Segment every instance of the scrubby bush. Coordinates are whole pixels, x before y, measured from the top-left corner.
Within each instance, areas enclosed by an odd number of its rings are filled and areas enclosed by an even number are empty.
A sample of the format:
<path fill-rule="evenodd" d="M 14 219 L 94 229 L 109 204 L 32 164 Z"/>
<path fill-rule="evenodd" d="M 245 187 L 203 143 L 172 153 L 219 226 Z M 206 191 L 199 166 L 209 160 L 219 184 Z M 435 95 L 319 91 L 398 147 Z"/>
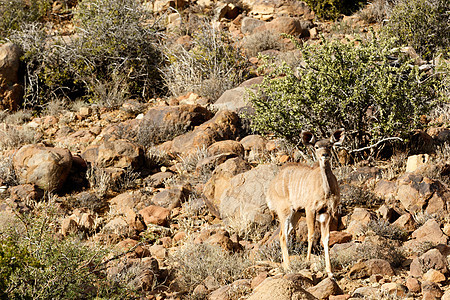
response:
<path fill-rule="evenodd" d="M 178 273 L 181 284 L 192 291 L 197 285 L 202 283 L 209 275 L 216 279 L 219 285 L 225 285 L 233 282 L 238 279 L 246 278 L 249 276 L 248 269 L 251 265 L 251 261 L 241 253 L 230 254 L 226 252 L 218 246 L 203 244 L 198 244 L 188 243 L 178 250 L 170 259 Z"/>
<path fill-rule="evenodd" d="M 42 22 L 50 16 L 51 9 L 53 0 L 36 0 L 32 1 L 20 0 L 0 0 L 0 21 L 0 41 L 5 40 L 14 30 L 18 30 L 25 24 L 37 22 Z"/>
<path fill-rule="evenodd" d="M 2 299 L 85 299 L 99 297 L 112 297 L 118 290 L 109 285 L 103 274 L 96 269 L 105 253 L 104 250 L 83 245 L 76 237 L 68 237 L 60 240 L 55 236 L 57 226 L 54 208 L 50 203 L 36 205 L 33 215 L 21 214 L 10 216 L 7 223 L 3 220 L 6 216 L 1 214 L 0 227 L 0 291 Z"/>
<path fill-rule="evenodd" d="M 447 53 L 450 49 L 450 25 L 449 21 L 450 13 L 450 2 L 446 0 L 398 0 L 395 5 L 391 14 L 388 22 L 383 31 L 388 36 L 396 38 L 399 45 L 407 45 L 411 46 L 420 54 L 429 60 L 437 50 L 442 50 Z"/>
<path fill-rule="evenodd" d="M 247 61 L 241 53 L 240 49 L 235 46 L 231 37 L 228 33 L 214 28 L 207 22 L 203 21 L 201 28 L 195 33 L 193 33 L 191 45 L 188 47 L 180 45 L 171 45 L 166 48 L 166 53 L 168 64 L 163 71 L 165 82 L 170 92 L 176 96 L 182 95 L 188 92 L 194 92 L 213 101 L 217 99 L 224 91 L 234 87 L 244 80 L 246 73 L 246 67 Z"/>
<path fill-rule="evenodd" d="M 283 43 L 281 35 L 273 31 L 265 30 L 266 31 L 257 32 L 247 36 L 243 40 L 243 47 L 246 53 L 249 57 L 256 56 L 261 52 L 265 50 L 283 50 L 285 47 Z"/>
<path fill-rule="evenodd" d="M 394 0 L 376 0 L 369 2 L 369 4 L 358 12 L 359 17 L 363 20 L 369 23 L 374 23 L 376 22 L 381 23 L 391 14 L 394 4 Z"/>
<path fill-rule="evenodd" d="M 354 12 L 368 1 L 362 0 L 306 0 L 306 2 L 311 8 L 318 17 L 322 19 L 329 20 L 334 20 L 340 16 L 341 14 L 348 15 L 352 14 Z"/>
<path fill-rule="evenodd" d="M 303 63 L 295 70 L 285 65 L 269 65 L 270 69 L 257 93 L 250 95 L 250 100 L 256 111 L 251 117 L 253 130 L 263 133 L 271 133 L 292 141 L 297 141 L 302 130 L 306 129 L 314 131 L 318 136 L 326 136 L 333 130 L 341 127 L 345 128 L 348 136 L 347 140 L 354 149 L 390 136 L 405 136 L 410 130 L 421 126 L 420 117 L 430 111 L 437 101 L 437 87 L 440 81 L 438 77 L 421 72 L 417 66 L 412 66 L 409 58 L 398 54 L 398 60 L 394 63 L 388 59 L 394 54 L 389 48 L 373 38 L 370 42 L 343 42 L 322 40 L 321 45 L 310 45 L 302 49 Z"/>
<path fill-rule="evenodd" d="M 34 107 L 45 103 L 51 99 L 64 97 L 72 101 L 79 97 L 111 107 L 119 105 L 130 97 L 141 99 L 162 91 L 162 87 L 159 69 L 162 61 L 162 57 L 157 47 L 158 37 L 156 25 L 150 25 L 153 17 L 143 9 L 142 5 L 136 0 L 84 0 L 79 3 L 74 13 L 73 22 L 75 26 L 75 35 L 69 37 L 57 36 L 50 36 L 43 26 L 32 24 L 13 34 L 10 39 L 20 45 L 24 51 L 24 58 L 27 68 L 27 78 L 25 102 L 24 106 Z"/>

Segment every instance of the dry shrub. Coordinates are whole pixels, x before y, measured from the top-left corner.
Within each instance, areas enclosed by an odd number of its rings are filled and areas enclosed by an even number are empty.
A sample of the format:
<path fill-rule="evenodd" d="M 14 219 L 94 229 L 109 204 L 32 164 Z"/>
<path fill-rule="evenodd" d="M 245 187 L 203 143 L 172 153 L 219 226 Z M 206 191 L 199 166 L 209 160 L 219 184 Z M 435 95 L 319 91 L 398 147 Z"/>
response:
<path fill-rule="evenodd" d="M 191 92 L 195 92 L 201 96 L 214 101 L 225 91 L 236 86 L 244 80 L 245 76 L 247 60 L 242 55 L 240 50 L 235 45 L 230 35 L 225 32 L 220 31 L 212 27 L 207 21 L 203 21 L 201 28 L 193 36 L 192 46 L 187 47 L 176 45 L 166 46 L 166 55 L 169 63 L 163 70 L 164 81 L 169 90 L 173 95 L 178 96 Z"/>
<path fill-rule="evenodd" d="M 359 260 L 380 259 L 386 260 L 394 267 L 400 266 L 405 259 L 405 255 L 402 249 L 399 245 L 399 242 L 377 237 L 370 236 L 361 244 L 355 244 L 355 246 L 341 251 L 332 253 L 331 258 L 332 264 L 335 268 L 345 270 L 349 269 L 353 264 Z"/>
<path fill-rule="evenodd" d="M 382 203 L 382 199 L 376 196 L 374 193 L 363 186 L 347 184 L 344 188 L 341 189 L 341 208 L 344 214 L 351 212 L 354 207 L 361 207 L 372 208 L 377 206 Z"/>
<path fill-rule="evenodd" d="M 5 150 L 18 148 L 24 145 L 38 143 L 38 138 L 35 133 L 34 129 L 26 127 L 27 128 L 22 128 L 14 126 L 9 126 L 5 125 L 0 127 L 0 149 Z"/>
<path fill-rule="evenodd" d="M 381 23 L 392 13 L 392 8 L 394 4 L 392 0 L 374 0 L 365 7 L 358 12 L 358 16 L 363 20 L 368 23 Z"/>
<path fill-rule="evenodd" d="M 392 240 L 398 240 L 403 241 L 407 239 L 408 237 L 408 232 L 397 226 L 391 224 L 385 220 L 381 219 L 377 219 L 379 220 L 374 220 L 370 221 L 368 225 L 363 229 L 364 235 L 368 232 L 371 231 L 375 233 L 376 235 Z"/>
<path fill-rule="evenodd" d="M 203 282 L 208 276 L 214 277 L 221 286 L 234 282 L 238 279 L 249 278 L 250 276 L 248 269 L 253 264 L 244 253 L 229 253 L 217 246 L 206 244 L 199 244 L 187 243 L 176 251 L 169 259 L 170 263 L 176 271 L 181 284 L 188 290 L 191 291 L 199 284 Z"/>
<path fill-rule="evenodd" d="M 282 51 L 285 47 L 281 37 L 278 33 L 268 30 L 257 32 L 252 34 L 245 37 L 243 41 L 243 47 L 246 53 L 249 57 L 256 56 L 261 52 L 267 50 L 278 50 Z"/>
<path fill-rule="evenodd" d="M 9 186 L 14 186 L 18 184 L 18 182 L 13 165 L 12 161 L 12 157 L 2 157 L 0 160 L 0 184 L 5 184 Z"/>

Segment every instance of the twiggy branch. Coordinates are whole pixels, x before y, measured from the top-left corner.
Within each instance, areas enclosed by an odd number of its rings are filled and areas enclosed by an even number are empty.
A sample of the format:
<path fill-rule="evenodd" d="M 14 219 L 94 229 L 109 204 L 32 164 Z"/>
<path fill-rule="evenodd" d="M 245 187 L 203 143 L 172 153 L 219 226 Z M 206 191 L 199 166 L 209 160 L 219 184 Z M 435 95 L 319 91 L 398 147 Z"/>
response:
<path fill-rule="evenodd" d="M 389 137 L 381 140 L 372 145 L 358 149 L 350 150 L 349 153 L 352 153 L 359 152 L 371 149 L 376 147 L 382 143 L 390 141 L 398 141 L 402 142 L 405 141 L 401 138 L 397 137 Z"/>

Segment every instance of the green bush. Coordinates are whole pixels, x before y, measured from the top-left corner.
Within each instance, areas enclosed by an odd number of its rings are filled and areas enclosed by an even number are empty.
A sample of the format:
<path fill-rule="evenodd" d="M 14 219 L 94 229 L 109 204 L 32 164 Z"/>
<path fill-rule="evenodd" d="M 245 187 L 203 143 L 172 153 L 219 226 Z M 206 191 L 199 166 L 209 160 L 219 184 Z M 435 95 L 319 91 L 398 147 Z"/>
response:
<path fill-rule="evenodd" d="M 130 97 L 145 99 L 164 90 L 159 69 L 162 62 L 162 56 L 157 45 L 158 39 L 156 25 L 149 25 L 153 17 L 143 9 L 142 5 L 136 0 L 84 0 L 79 3 L 73 17 L 76 34 L 70 37 L 57 36 L 50 36 L 45 29 L 37 24 L 33 24 L 13 34 L 11 40 L 21 45 L 25 53 L 23 59 L 27 66 L 27 80 L 25 101 L 24 105 L 33 107 L 44 104 L 54 98 L 59 98 L 63 97 L 72 100 L 81 97 L 91 102 L 98 102 L 107 106 L 117 106 Z"/>
<path fill-rule="evenodd" d="M 91 299 L 97 296 L 107 298 L 119 295 L 121 290 L 117 287 L 110 285 L 102 271 L 97 269 L 106 252 L 101 249 L 84 245 L 77 237 L 57 238 L 56 233 L 57 226 L 55 210 L 50 203 L 40 204 L 34 209 L 33 215 L 18 214 L 13 216 L 0 215 L 0 298 L 5 299 Z"/>
<path fill-rule="evenodd" d="M 338 18 L 342 14 L 349 15 L 358 10 L 361 6 L 367 2 L 363 0 L 306 0 L 306 2 L 311 8 L 319 18 L 327 20 L 334 20 Z"/>
<path fill-rule="evenodd" d="M 399 45 L 408 45 L 413 47 L 416 51 L 427 59 L 432 58 L 436 51 L 441 50 L 448 53 L 450 50 L 450 24 L 449 20 L 450 4 L 449 0 L 399 0 L 394 7 L 388 22 L 383 31 L 387 36 L 396 38 Z"/>
<path fill-rule="evenodd" d="M 178 45 L 166 47 L 166 55 L 169 63 L 163 71 L 165 82 L 170 92 L 176 96 L 182 95 L 188 92 L 194 92 L 213 101 L 217 99 L 225 91 L 234 87 L 243 81 L 246 75 L 247 60 L 241 53 L 240 49 L 235 46 L 231 37 L 228 33 L 219 31 L 211 26 L 208 22 L 204 21 L 196 34 L 193 34 L 193 39 L 192 44 L 188 47 Z"/>
<path fill-rule="evenodd" d="M 285 65 L 271 65 L 258 92 L 249 96 L 256 112 L 251 117 L 253 130 L 263 133 L 271 133 L 295 142 L 298 142 L 300 132 L 305 129 L 312 130 L 319 136 L 326 136 L 334 129 L 344 127 L 347 132 L 347 141 L 355 149 L 389 136 L 406 136 L 411 130 L 420 126 L 420 116 L 427 113 L 437 102 L 438 77 L 424 74 L 406 58 L 399 55 L 398 63 L 394 65 L 389 62 L 390 48 L 374 40 L 367 42 L 350 42 L 346 43 L 323 40 L 320 45 L 310 45 L 302 49 L 304 63 L 295 70 Z"/>
<path fill-rule="evenodd" d="M 0 0 L 0 21 L 0 41 L 3 41 L 8 38 L 12 31 L 20 29 L 22 25 L 29 23 L 40 22 L 44 21 L 45 19 L 49 17 L 53 1 L 49 0 L 36 0 L 32 1 L 18 0 Z"/>

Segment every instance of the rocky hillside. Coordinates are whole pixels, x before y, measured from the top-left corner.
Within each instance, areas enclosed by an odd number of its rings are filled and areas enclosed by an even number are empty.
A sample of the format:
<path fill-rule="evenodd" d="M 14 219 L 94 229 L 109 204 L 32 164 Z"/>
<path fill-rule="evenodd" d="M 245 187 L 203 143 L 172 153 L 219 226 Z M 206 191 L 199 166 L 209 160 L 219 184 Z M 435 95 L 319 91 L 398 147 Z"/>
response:
<path fill-rule="evenodd" d="M 331 225 L 330 252 L 334 277 L 328 278 L 317 228 L 311 261 L 306 261 L 307 229 L 305 215 L 301 216 L 290 238 L 291 265 L 289 270 L 282 269 L 277 217 L 266 205 L 266 188 L 283 164 L 301 162 L 313 165 L 312 151 L 276 134 L 255 132 L 250 115 L 257 113 L 248 98 L 251 92 L 257 93 L 271 68 L 259 54 L 266 54 L 277 64 L 297 65 L 302 55 L 298 45 L 318 45 L 323 38 L 348 42 L 368 38 L 371 30 L 379 31 L 381 14 L 372 3 L 353 15 L 341 17 L 336 21 L 321 21 L 304 1 L 172 1 L 158 0 L 138 4 L 158 20 L 158 34 L 164 35 L 164 56 L 169 62 L 162 66 L 139 69 L 135 63 L 126 70 L 129 81 L 117 76 L 125 62 L 109 61 L 118 73 L 88 69 L 97 76 L 89 81 L 85 70 L 67 57 L 67 65 L 53 59 L 57 49 L 71 50 L 75 57 L 83 57 L 78 48 L 63 48 L 84 39 L 72 17 L 86 1 L 53 1 L 45 22 L 53 22 L 47 42 L 48 50 L 36 60 L 26 61 L 32 54 L 16 33 L 9 35 L 0 47 L 0 105 L 2 109 L 0 128 L 0 298 L 65 299 L 93 298 L 144 299 L 416 299 L 450 299 L 449 275 L 450 199 L 450 136 L 448 107 L 446 102 L 420 116 L 421 124 L 404 136 L 390 137 L 355 148 L 350 130 L 344 144 L 335 149 L 332 165 L 342 191 L 338 215 Z M 449 63 L 444 55 L 430 59 L 410 46 L 401 50 L 422 73 Z M 203 72 L 213 73 L 212 69 L 200 71 L 187 63 L 190 57 L 208 67 L 212 49 L 227 53 L 226 59 L 214 62 L 215 77 L 195 77 Z M 228 33 L 227 39 L 215 40 L 214 49 L 201 43 L 201 32 Z M 165 71 L 145 81 L 141 74 L 157 70 Z M 448 77 L 444 68 L 440 75 L 447 84 L 441 88 L 448 97 Z M 376 106 L 365 108 L 365 117 L 376 116 Z M 402 64 L 398 50 L 389 60 Z M 59 37 L 66 42 L 54 48 L 50 47 Z M 150 55 L 138 54 L 154 63 L 155 52 Z M 91 65 L 101 66 L 92 55 Z"/>

